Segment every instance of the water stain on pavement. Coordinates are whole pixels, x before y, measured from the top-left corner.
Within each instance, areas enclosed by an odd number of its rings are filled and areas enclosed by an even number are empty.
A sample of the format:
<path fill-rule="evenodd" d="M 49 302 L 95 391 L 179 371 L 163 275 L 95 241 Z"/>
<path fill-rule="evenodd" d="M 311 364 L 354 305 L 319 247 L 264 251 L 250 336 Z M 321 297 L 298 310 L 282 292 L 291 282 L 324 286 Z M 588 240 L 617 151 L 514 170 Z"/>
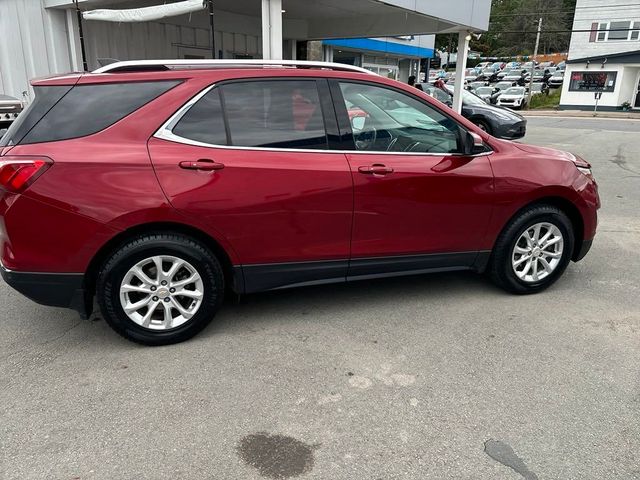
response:
<path fill-rule="evenodd" d="M 484 447 L 485 453 L 498 462 L 514 470 L 527 480 L 539 480 L 537 475 L 529 470 L 525 463 L 519 458 L 510 445 L 497 440 L 490 439 L 485 442 Z"/>
<path fill-rule="evenodd" d="M 257 469 L 261 476 L 273 479 L 286 479 L 308 473 L 314 466 L 314 446 L 308 445 L 292 437 L 288 436 L 259 432 L 245 436 L 239 443 L 237 448 L 238 454 L 245 463 Z"/>

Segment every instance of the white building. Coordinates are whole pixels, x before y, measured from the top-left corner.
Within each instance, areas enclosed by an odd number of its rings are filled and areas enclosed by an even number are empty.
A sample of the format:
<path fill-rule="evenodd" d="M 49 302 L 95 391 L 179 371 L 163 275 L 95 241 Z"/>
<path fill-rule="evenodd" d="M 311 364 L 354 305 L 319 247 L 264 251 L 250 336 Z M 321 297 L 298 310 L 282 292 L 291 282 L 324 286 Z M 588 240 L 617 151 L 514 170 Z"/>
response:
<path fill-rule="evenodd" d="M 470 31 L 487 30 L 491 0 L 449 0 L 445 2 L 424 0 L 214 0 L 215 58 L 245 58 L 296 59 L 298 41 L 355 38 L 370 38 L 458 32 L 460 51 L 467 51 Z M 0 0 L 0 92 L 20 98 L 23 92 L 30 92 L 29 79 L 83 69 L 78 22 L 73 0 Z M 104 59 L 212 58 L 212 43 L 208 12 L 204 9 L 194 13 L 139 23 L 118 23 L 90 20 L 82 21 L 88 70 L 96 69 Z M 102 8 L 128 9 L 174 2 L 178 0 L 78 0 L 82 11 Z"/>
<path fill-rule="evenodd" d="M 614 110 L 626 102 L 640 110 L 640 3 L 627 0 L 577 0 L 573 29 L 560 105 L 560 109 L 593 109 L 595 104 L 595 93 L 601 89 L 602 93 L 597 109 Z"/>

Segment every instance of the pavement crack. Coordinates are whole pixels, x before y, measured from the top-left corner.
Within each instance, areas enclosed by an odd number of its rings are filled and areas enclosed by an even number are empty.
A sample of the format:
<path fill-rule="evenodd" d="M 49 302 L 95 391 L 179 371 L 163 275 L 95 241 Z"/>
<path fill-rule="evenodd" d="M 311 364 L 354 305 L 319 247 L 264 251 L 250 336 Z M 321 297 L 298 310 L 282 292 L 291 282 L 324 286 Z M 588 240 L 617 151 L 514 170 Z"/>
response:
<path fill-rule="evenodd" d="M 44 341 L 16 351 L 7 353 L 6 355 L 0 356 L 0 360 L 5 360 L 11 357 L 24 352 L 36 350 L 40 347 L 46 346 L 59 340 L 66 336 L 66 335 L 85 321 L 81 319 L 74 324 L 70 327 L 65 330 L 58 335 L 50 339 Z"/>
<path fill-rule="evenodd" d="M 622 151 L 623 145 L 618 145 L 616 154 L 612 157 L 610 161 L 622 169 L 633 174 L 640 175 L 640 172 L 639 172 L 628 166 L 626 158 Z"/>

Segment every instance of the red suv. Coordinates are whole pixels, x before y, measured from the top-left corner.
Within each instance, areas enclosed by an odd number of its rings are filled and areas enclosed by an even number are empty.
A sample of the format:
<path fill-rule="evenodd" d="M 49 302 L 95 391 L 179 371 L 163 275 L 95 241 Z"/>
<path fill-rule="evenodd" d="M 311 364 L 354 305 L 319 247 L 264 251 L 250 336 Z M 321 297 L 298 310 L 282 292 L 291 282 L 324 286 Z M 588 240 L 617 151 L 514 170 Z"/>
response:
<path fill-rule="evenodd" d="M 2 275 L 8 284 L 38 303 L 73 308 L 85 317 L 91 314 L 94 295 L 107 322 L 120 334 L 139 343 L 155 345 L 183 341 L 203 329 L 220 307 L 227 288 L 239 294 L 280 288 L 439 271 L 470 270 L 489 273 L 498 285 L 513 293 L 536 293 L 556 281 L 570 262 L 582 259 L 595 236 L 599 198 L 589 164 L 579 157 L 561 151 L 498 140 L 419 90 L 347 65 L 300 62 L 149 61 L 116 63 L 89 74 L 75 74 L 33 81 L 36 98 L 0 141 L 0 255 Z"/>

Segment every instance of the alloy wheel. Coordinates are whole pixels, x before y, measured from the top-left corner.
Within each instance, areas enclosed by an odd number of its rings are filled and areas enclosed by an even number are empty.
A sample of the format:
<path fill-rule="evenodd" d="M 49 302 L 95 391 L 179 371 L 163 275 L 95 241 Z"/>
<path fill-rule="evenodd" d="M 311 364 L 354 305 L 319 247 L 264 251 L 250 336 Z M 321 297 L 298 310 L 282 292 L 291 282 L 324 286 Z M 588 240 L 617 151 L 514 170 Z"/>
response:
<path fill-rule="evenodd" d="M 126 315 L 134 322 L 142 327 L 154 330 L 167 330 L 178 327 L 191 319 L 197 312 L 202 304 L 204 293 L 204 284 L 201 276 L 191 264 L 184 260 L 174 256 L 160 255 L 144 259 L 130 268 L 123 278 L 120 288 L 120 303 Z"/>
<path fill-rule="evenodd" d="M 542 280 L 552 274 L 561 262 L 564 245 L 564 238 L 559 228 L 549 222 L 541 222 L 528 227 L 520 236 L 516 242 L 511 256 L 513 271 L 522 282 L 534 283 Z"/>

